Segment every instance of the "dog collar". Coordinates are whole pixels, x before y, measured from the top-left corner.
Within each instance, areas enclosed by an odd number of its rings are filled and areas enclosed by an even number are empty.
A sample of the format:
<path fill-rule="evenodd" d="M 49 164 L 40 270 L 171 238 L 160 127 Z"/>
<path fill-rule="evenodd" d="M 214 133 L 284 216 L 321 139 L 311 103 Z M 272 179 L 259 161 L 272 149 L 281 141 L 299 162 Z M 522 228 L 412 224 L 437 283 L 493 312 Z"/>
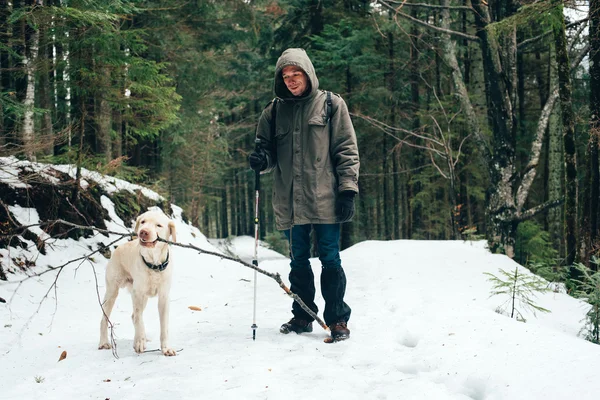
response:
<path fill-rule="evenodd" d="M 162 271 L 166 269 L 168 265 L 169 261 L 169 254 L 167 251 L 167 256 L 165 261 L 163 263 L 159 264 L 152 264 L 146 261 L 142 255 L 142 258 L 143 260 L 147 267 L 148 267 L 153 270 Z"/>

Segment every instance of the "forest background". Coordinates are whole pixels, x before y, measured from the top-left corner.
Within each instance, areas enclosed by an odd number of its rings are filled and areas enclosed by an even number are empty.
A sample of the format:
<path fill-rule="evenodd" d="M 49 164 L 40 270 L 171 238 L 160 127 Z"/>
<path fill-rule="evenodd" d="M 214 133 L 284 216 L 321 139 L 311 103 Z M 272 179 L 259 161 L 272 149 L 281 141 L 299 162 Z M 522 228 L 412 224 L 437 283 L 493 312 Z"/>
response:
<path fill-rule="evenodd" d="M 322 88 L 340 94 L 347 102 L 357 132 L 361 162 L 356 218 L 342 227 L 342 249 L 363 240 L 422 239 L 434 240 L 486 238 L 492 251 L 504 253 L 534 270 L 583 263 L 595 269 L 600 243 L 598 235 L 600 174 L 598 147 L 600 108 L 600 0 L 582 1 L 534 0 L 424 0 L 420 1 L 312 0 L 26 0 L 0 0 L 0 154 L 41 162 L 74 164 L 151 187 L 185 210 L 186 217 L 208 237 L 254 235 L 254 172 L 249 169 L 246 156 L 254 149 L 255 127 L 261 112 L 273 97 L 274 66 L 279 54 L 288 47 L 304 47 L 314 63 Z M 263 175 L 260 203 L 260 237 L 281 250 L 285 245 L 283 236 L 275 230 L 271 204 L 271 176 Z"/>

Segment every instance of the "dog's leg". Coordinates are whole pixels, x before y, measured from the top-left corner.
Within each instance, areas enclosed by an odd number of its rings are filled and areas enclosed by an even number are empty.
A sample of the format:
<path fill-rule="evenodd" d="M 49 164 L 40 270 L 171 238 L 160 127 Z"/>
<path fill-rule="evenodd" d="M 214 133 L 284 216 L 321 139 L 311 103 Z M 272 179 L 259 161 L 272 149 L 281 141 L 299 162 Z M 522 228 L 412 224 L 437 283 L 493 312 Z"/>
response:
<path fill-rule="evenodd" d="M 108 318 L 110 318 L 111 313 L 117 297 L 119 292 L 119 288 L 115 285 L 107 282 L 105 296 L 103 301 L 102 306 L 103 313 L 100 326 L 100 340 L 99 344 L 98 349 L 112 349 L 112 344 L 108 338 Z"/>
<path fill-rule="evenodd" d="M 132 317 L 135 333 L 133 346 L 135 351 L 138 353 L 144 352 L 146 348 L 146 339 L 145 328 L 143 319 L 143 315 L 148 299 L 148 297 L 144 291 L 135 288 L 135 285 L 132 291 L 133 312 Z"/>
<path fill-rule="evenodd" d="M 176 356 L 176 351 L 168 346 L 168 338 L 169 330 L 168 332 L 169 316 L 169 301 L 168 288 L 165 290 L 159 292 L 158 297 L 158 308 L 160 323 L 160 328 L 161 330 L 160 335 L 161 349 L 162 353 L 166 356 Z"/>

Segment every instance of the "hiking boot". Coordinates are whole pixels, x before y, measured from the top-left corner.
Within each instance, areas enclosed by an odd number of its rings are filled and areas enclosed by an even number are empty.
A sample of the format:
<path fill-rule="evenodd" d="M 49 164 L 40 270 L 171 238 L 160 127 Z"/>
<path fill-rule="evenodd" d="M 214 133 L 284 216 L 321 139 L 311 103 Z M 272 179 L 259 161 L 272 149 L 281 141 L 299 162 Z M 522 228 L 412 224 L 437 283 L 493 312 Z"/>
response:
<path fill-rule="evenodd" d="M 288 322 L 283 324 L 280 328 L 280 333 L 287 334 L 291 332 L 294 332 L 298 334 L 302 333 L 311 332 L 313 330 L 312 326 L 312 322 L 299 319 L 293 318 Z"/>
<path fill-rule="evenodd" d="M 344 340 L 349 339 L 350 334 L 350 330 L 347 327 L 347 323 L 345 322 L 336 322 L 338 323 L 331 324 L 329 327 L 331 332 L 331 336 L 332 340 L 336 342 Z"/>

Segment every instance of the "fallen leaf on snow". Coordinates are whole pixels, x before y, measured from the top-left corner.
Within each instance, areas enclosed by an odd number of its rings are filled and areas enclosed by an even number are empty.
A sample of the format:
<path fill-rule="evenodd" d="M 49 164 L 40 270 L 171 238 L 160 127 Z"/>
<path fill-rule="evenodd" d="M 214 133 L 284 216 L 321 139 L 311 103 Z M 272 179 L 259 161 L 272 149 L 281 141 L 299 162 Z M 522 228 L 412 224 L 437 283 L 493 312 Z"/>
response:
<path fill-rule="evenodd" d="M 58 361 L 60 362 L 60 361 L 64 360 L 67 356 L 67 352 L 66 350 L 62 352 L 60 356 Z"/>
<path fill-rule="evenodd" d="M 201 307 L 197 306 L 189 306 L 188 308 L 191 310 L 198 311 L 202 311 Z"/>

